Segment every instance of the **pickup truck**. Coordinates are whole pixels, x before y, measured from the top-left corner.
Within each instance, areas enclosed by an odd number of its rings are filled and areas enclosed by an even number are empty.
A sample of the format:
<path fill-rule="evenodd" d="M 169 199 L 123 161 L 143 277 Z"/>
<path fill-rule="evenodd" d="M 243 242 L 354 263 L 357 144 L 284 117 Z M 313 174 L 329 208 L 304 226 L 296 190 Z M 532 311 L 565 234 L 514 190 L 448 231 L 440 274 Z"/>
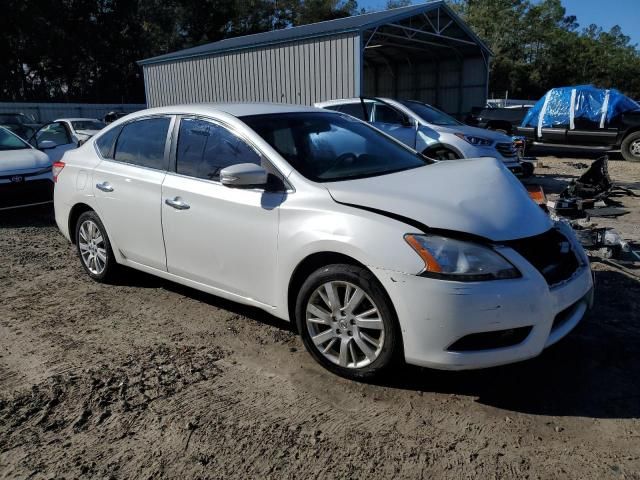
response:
<path fill-rule="evenodd" d="M 522 126 L 516 128 L 515 134 L 526 138 L 529 146 L 546 146 L 597 151 L 620 151 L 625 160 L 640 162 L 640 105 L 613 90 L 607 90 L 606 96 L 612 98 L 602 102 L 603 106 L 599 106 L 596 96 L 590 91 L 588 101 L 581 101 L 580 97 L 581 93 L 568 93 L 574 97 L 573 109 L 567 97 L 558 95 L 550 104 L 556 103 L 548 108 L 553 112 L 546 117 L 544 122 L 539 122 L 539 114 L 532 112 L 533 119 L 528 115 L 524 120 Z M 549 92 L 556 90 L 567 90 L 571 87 L 555 89 Z M 621 99 L 616 101 L 616 95 Z M 599 89 L 590 88 L 595 91 Z M 580 87 L 575 87 L 580 91 Z"/>
<path fill-rule="evenodd" d="M 469 125 L 481 128 L 498 131 L 508 135 L 512 135 L 517 127 L 521 124 L 530 107 L 526 106 L 519 106 L 517 107 L 491 108 L 473 107 L 470 114 L 465 119 L 465 123 Z"/>

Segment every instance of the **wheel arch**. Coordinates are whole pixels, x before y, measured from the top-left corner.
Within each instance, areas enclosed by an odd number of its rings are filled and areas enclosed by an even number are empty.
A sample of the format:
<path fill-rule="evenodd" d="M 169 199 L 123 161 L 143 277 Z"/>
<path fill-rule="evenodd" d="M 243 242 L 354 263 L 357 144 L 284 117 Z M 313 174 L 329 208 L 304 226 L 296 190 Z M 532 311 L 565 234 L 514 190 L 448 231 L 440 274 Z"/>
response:
<path fill-rule="evenodd" d="M 422 152 L 422 154 L 428 157 L 429 151 L 439 148 L 447 149 L 451 151 L 457 155 L 461 160 L 467 157 L 457 148 L 450 144 L 442 142 L 438 142 L 427 146 Z"/>
<path fill-rule="evenodd" d="M 69 234 L 72 244 L 76 243 L 75 235 L 75 231 L 78 220 L 80 216 L 84 213 L 88 211 L 95 211 L 92 207 L 84 203 L 76 203 L 70 211 L 68 222 Z"/>
<path fill-rule="evenodd" d="M 289 281 L 287 292 L 287 312 L 291 323 L 295 328 L 295 307 L 298 294 L 302 285 L 311 273 L 324 266 L 338 263 L 352 265 L 361 267 L 373 274 L 365 265 L 349 255 L 330 251 L 323 251 L 310 254 L 300 261 L 294 269 Z"/>

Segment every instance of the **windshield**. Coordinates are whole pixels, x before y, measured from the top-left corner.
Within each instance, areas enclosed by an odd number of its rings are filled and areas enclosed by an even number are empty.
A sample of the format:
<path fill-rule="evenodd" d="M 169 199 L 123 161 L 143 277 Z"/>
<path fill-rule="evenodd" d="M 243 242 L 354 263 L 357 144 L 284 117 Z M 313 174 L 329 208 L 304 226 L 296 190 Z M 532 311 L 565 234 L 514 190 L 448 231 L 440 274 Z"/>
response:
<path fill-rule="evenodd" d="M 12 114 L 0 114 L 0 123 L 5 124 L 21 124 L 25 123 L 22 117 L 18 115 Z"/>
<path fill-rule="evenodd" d="M 442 126 L 454 126 L 461 125 L 463 124 L 449 115 L 431 106 L 417 101 L 401 101 L 401 103 L 415 113 L 425 121 L 432 124 Z"/>
<path fill-rule="evenodd" d="M 74 130 L 100 130 L 106 126 L 106 124 L 100 121 L 96 120 L 81 120 L 79 121 L 72 121 L 71 123 Z"/>
<path fill-rule="evenodd" d="M 361 178 L 385 174 L 419 167 L 432 162 L 427 159 L 392 140 L 360 121 L 343 114 L 315 112 L 256 115 L 242 118 L 244 122 L 254 130 L 300 173 L 310 180 L 324 182 Z"/>
<path fill-rule="evenodd" d="M 8 132 L 7 130 L 0 128 L 0 151 L 15 150 L 25 149 L 30 148 L 26 143 L 16 136 Z"/>

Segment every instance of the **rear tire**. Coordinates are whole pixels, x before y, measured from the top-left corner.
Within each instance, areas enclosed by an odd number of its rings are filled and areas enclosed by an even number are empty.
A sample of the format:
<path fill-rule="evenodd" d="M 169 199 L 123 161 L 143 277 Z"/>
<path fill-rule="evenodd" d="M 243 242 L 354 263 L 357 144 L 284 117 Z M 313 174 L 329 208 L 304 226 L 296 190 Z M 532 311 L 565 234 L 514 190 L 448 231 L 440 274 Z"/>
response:
<path fill-rule="evenodd" d="M 102 283 L 106 283 L 114 279 L 117 271 L 117 265 L 106 230 L 99 217 L 94 211 L 86 211 L 80 215 L 76 223 L 75 236 L 77 250 L 80 261 L 86 273 L 94 280 Z"/>
<path fill-rule="evenodd" d="M 621 152 L 623 157 L 626 161 L 635 162 L 640 162 L 640 131 L 636 131 L 638 132 L 633 132 L 626 136 L 622 142 L 621 147 Z"/>
<path fill-rule="evenodd" d="M 369 271 L 359 266 L 342 264 L 324 266 L 311 274 L 303 284 L 297 296 L 296 309 L 296 323 L 305 347 L 317 362 L 330 371 L 347 378 L 358 380 L 372 379 L 380 376 L 398 362 L 403 351 L 400 331 L 393 307 L 383 287 Z"/>

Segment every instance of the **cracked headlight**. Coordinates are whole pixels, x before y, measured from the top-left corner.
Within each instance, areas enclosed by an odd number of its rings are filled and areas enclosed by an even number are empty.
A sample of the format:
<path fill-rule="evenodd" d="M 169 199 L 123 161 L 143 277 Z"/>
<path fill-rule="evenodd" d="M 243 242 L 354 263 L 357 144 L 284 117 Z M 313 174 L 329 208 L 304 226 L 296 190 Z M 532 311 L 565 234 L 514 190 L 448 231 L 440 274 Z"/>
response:
<path fill-rule="evenodd" d="M 420 275 L 459 281 L 474 281 L 504 279 L 508 279 L 520 277 L 519 271 L 501 255 L 489 247 L 475 243 L 434 235 L 408 234 L 403 237 L 426 264 Z"/>

